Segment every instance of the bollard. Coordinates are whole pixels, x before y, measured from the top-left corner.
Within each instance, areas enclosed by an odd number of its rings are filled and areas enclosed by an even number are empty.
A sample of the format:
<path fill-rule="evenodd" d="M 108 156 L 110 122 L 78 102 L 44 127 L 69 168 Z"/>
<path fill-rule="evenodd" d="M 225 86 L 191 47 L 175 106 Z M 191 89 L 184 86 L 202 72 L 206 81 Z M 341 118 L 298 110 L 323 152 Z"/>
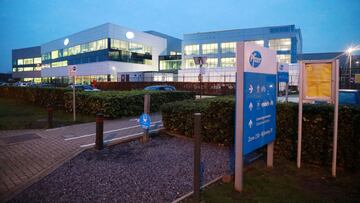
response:
<path fill-rule="evenodd" d="M 49 104 L 47 108 L 48 116 L 48 120 L 47 118 L 48 124 L 48 128 L 53 128 L 53 109 Z"/>
<path fill-rule="evenodd" d="M 201 162 L 200 164 L 201 154 L 200 148 L 201 146 L 201 113 L 195 113 L 194 116 L 194 180 L 193 184 L 194 190 L 194 201 L 196 202 L 200 202 L 200 196 L 201 178 L 200 179 L 201 172 Z"/>
<path fill-rule="evenodd" d="M 96 137 L 95 148 L 99 150 L 102 150 L 104 148 L 103 139 L 103 124 L 104 118 L 103 114 L 99 113 L 96 116 Z"/>
<path fill-rule="evenodd" d="M 144 97 L 144 113 L 146 114 L 150 114 L 150 94 L 145 94 Z M 144 134 L 142 138 L 141 139 L 142 143 L 145 143 L 149 141 L 149 129 L 144 129 Z"/>

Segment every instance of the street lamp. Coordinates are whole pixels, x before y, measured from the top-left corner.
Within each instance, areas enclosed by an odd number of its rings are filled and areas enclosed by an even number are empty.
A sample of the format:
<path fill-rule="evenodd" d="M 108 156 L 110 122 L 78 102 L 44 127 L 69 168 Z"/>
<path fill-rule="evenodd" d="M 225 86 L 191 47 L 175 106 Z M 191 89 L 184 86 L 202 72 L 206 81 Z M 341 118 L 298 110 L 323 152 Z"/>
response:
<path fill-rule="evenodd" d="M 360 50 L 360 46 L 357 46 L 353 47 L 349 47 L 346 51 L 349 56 L 349 88 L 351 85 L 351 81 L 352 75 L 351 77 L 352 73 L 351 75 L 352 61 L 352 52 L 359 50 Z"/>
<path fill-rule="evenodd" d="M 207 57 L 193 57 L 194 61 L 197 66 L 198 64 L 200 68 L 199 73 L 198 79 L 200 83 L 200 100 L 202 97 L 202 88 L 203 74 L 205 74 L 205 68 L 204 70 L 203 65 L 206 64 L 207 58 Z"/>

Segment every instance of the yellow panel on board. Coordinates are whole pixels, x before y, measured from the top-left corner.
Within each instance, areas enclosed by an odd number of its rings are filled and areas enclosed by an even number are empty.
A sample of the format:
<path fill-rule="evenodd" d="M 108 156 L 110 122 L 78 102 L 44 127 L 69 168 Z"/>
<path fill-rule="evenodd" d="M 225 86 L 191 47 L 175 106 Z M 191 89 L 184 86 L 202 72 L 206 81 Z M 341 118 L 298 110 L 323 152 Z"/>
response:
<path fill-rule="evenodd" d="M 306 64 L 305 67 L 305 98 L 331 98 L 331 88 L 332 68 L 332 64 L 330 63 L 315 63 L 313 64 Z"/>
<path fill-rule="evenodd" d="M 360 74 L 355 74 L 355 83 L 360 83 Z"/>

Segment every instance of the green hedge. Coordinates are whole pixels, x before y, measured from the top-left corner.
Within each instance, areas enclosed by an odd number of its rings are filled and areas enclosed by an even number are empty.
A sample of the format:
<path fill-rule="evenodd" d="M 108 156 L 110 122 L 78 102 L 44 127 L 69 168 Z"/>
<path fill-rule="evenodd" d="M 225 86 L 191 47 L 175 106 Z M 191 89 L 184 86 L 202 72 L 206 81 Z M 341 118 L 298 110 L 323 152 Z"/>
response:
<path fill-rule="evenodd" d="M 214 143 L 228 145 L 233 143 L 234 139 L 235 103 L 235 99 L 231 97 L 220 97 L 218 98 L 190 101 L 177 102 L 165 104 L 161 109 L 165 128 L 171 132 L 180 134 L 191 137 L 193 133 L 193 113 L 198 112 L 203 113 L 202 121 L 204 141 Z M 333 130 L 333 106 L 329 105 L 304 105 L 303 110 L 303 129 L 302 152 L 302 160 L 309 163 L 313 163 L 321 165 L 330 165 L 332 156 Z M 360 169 L 360 127 L 360 107 L 339 106 L 338 156 L 338 164 L 346 168 L 355 169 Z M 277 135 L 275 147 L 275 153 L 291 159 L 296 159 L 297 141 L 298 104 L 291 103 L 287 104 L 277 104 Z"/>
<path fill-rule="evenodd" d="M 65 92 L 70 91 L 69 89 L 61 88 L 47 88 L 25 87 L 0 87 L 0 97 L 4 97 L 16 99 L 34 104 L 38 105 L 43 106 L 51 105 L 60 108 L 64 108 L 65 98 L 64 96 Z"/>
<path fill-rule="evenodd" d="M 169 92 L 151 91 L 137 90 L 132 91 L 112 91 L 90 92 L 78 92 L 76 95 L 76 107 L 77 112 L 94 115 L 100 112 L 104 114 L 105 117 L 114 118 L 128 116 L 135 116 L 140 114 L 143 112 L 144 102 L 144 94 L 151 94 L 150 111 L 152 112 L 156 112 L 160 111 L 160 106 L 166 103 L 188 99 L 195 99 L 195 94 L 191 92 L 183 92 L 179 91 Z M 65 108 L 68 112 L 72 111 L 72 93 L 65 93 Z"/>

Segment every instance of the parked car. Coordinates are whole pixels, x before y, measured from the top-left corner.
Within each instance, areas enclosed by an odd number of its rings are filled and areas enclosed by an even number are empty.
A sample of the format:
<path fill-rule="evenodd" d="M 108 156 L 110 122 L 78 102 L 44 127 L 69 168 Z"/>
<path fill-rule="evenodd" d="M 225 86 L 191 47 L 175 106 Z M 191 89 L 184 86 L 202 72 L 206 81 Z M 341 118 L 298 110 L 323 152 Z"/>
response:
<path fill-rule="evenodd" d="M 99 89 L 95 88 L 91 87 L 93 86 L 87 85 L 75 85 L 75 89 L 77 90 L 90 91 L 100 91 Z M 69 88 L 73 88 L 73 85 L 70 85 Z"/>
<path fill-rule="evenodd" d="M 342 89 L 340 89 L 339 92 L 339 103 L 342 104 L 359 105 L 360 105 L 360 90 Z"/>
<path fill-rule="evenodd" d="M 23 82 L 19 81 L 15 83 L 14 86 L 21 87 L 28 87 L 32 85 L 32 83 L 27 82 Z"/>
<path fill-rule="evenodd" d="M 174 91 L 177 89 L 173 86 L 167 85 L 157 85 L 155 86 L 149 86 L 144 88 L 144 90 L 159 91 Z"/>

